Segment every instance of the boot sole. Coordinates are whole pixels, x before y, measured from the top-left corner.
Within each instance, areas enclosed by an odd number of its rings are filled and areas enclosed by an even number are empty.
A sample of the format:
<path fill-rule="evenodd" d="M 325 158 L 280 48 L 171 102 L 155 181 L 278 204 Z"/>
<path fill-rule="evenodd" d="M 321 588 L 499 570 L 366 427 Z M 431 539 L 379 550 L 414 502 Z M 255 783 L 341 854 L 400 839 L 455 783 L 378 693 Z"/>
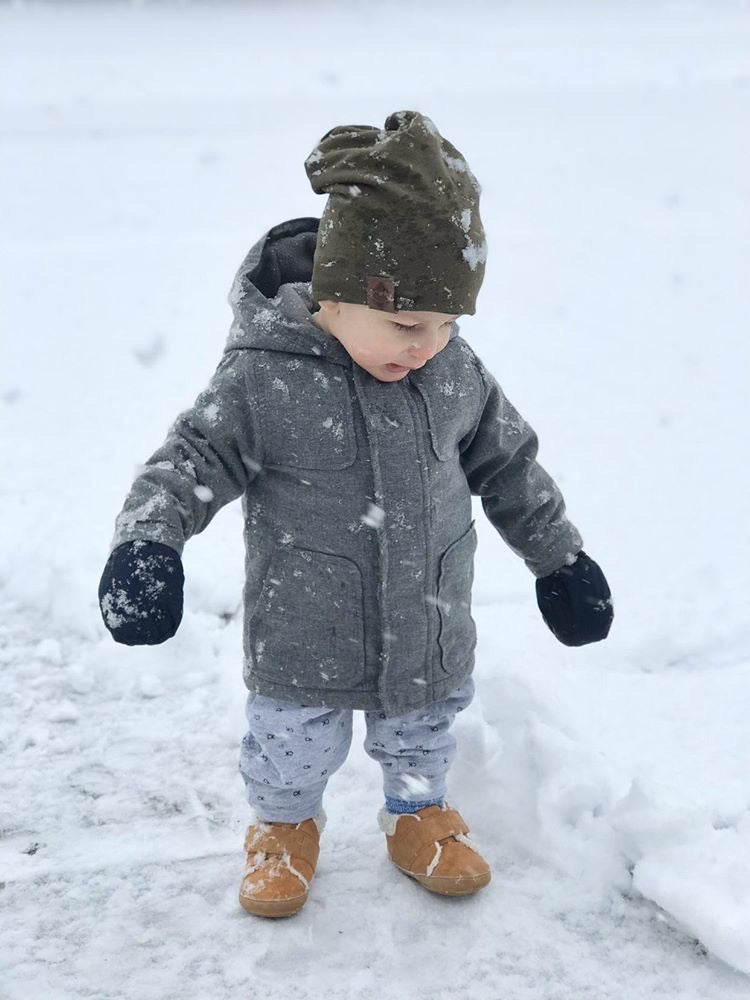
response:
<path fill-rule="evenodd" d="M 423 886 L 427 890 L 440 895 L 456 897 L 470 895 L 487 886 L 491 880 L 491 872 L 481 875 L 466 877 L 429 876 L 425 874 L 411 872 L 402 868 L 394 863 L 394 867 Z"/>
<path fill-rule="evenodd" d="M 307 892 L 303 895 L 287 899 L 271 900 L 261 900 L 248 898 L 240 895 L 239 900 L 241 905 L 245 911 L 253 915 L 274 918 L 293 916 L 301 910 L 307 898 Z"/>

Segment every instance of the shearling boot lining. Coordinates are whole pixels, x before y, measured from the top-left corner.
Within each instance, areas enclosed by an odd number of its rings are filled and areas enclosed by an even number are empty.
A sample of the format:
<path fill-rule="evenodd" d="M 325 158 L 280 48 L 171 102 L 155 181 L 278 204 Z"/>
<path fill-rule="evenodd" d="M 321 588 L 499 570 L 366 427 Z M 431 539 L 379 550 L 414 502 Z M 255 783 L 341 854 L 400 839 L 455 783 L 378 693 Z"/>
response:
<path fill-rule="evenodd" d="M 403 817 L 410 817 L 420 822 L 422 817 L 415 813 L 401 813 L 397 814 L 388 812 L 385 806 L 382 806 L 377 815 L 377 820 L 379 828 L 386 834 L 391 836 L 395 834 L 397 821 Z"/>

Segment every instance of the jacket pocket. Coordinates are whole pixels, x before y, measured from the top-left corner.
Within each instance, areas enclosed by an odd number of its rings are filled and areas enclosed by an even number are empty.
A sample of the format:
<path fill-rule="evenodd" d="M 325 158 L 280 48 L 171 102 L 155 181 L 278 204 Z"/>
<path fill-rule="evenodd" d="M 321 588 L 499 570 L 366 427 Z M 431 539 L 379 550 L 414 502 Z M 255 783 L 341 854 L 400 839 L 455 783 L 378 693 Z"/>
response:
<path fill-rule="evenodd" d="M 440 560 L 437 607 L 440 621 L 438 640 L 441 652 L 441 666 L 446 673 L 451 674 L 460 671 L 474 651 L 476 644 L 476 627 L 471 614 L 471 597 L 474 573 L 474 557 L 477 545 L 477 538 L 474 520 L 469 529 L 446 549 Z"/>
<path fill-rule="evenodd" d="M 481 386 L 472 378 L 455 375 L 452 379 L 439 378 L 428 384 L 416 380 L 415 385 L 423 400 L 426 414 L 432 450 L 439 461 L 446 462 L 458 458 L 461 440 L 472 430 L 479 417 L 479 409 L 481 402 Z"/>
<path fill-rule="evenodd" d="M 361 573 L 356 563 L 346 557 L 290 546 L 279 546 L 275 551 L 247 627 L 254 672 L 276 683 L 306 689 L 351 689 L 363 680 L 365 670 L 363 590 Z"/>
<path fill-rule="evenodd" d="M 353 412 L 347 381 L 343 370 L 325 362 L 284 356 L 280 359 L 264 358 L 256 363 L 260 421 L 266 465 L 321 470 L 339 470 L 351 466 L 356 460 L 357 451 Z"/>

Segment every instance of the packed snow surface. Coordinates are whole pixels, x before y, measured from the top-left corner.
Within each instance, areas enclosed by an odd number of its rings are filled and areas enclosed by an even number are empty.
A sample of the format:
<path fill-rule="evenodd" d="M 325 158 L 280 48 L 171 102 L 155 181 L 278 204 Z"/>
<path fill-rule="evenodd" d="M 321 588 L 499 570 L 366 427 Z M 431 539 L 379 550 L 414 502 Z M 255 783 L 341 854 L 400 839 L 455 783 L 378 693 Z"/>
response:
<path fill-rule="evenodd" d="M 3 999 L 340 998 L 464 997 L 511 1000 L 746 998 L 750 993 L 750 643 L 747 427 L 749 203 L 750 11 L 746 3 L 384 3 L 5 5 L 0 8 L 2 262 L 0 645 L 0 995 Z M 459 148 L 480 182 L 489 256 L 477 313 L 460 327 L 541 438 L 541 459 L 566 494 L 569 513 L 612 585 L 617 617 L 607 642 L 578 650 L 558 645 L 538 615 L 532 578 L 476 508 L 479 539 L 474 597 L 479 636 L 476 700 L 455 724 L 460 748 L 448 788 L 495 874 L 489 887 L 468 900 L 432 897 L 389 865 L 379 824 L 380 773 L 358 741 L 328 788 L 320 864 L 307 907 L 290 922 L 253 920 L 237 904 L 248 812 L 237 768 L 245 694 L 241 679 L 241 510 L 230 504 L 186 550 L 186 613 L 177 637 L 159 648 L 120 648 L 103 629 L 95 595 L 117 513 L 134 473 L 213 372 L 229 328 L 228 285 L 247 248 L 269 227 L 290 217 L 321 213 L 302 166 L 320 137 L 336 123 L 380 123 L 400 109 L 420 109 Z M 362 523 L 377 525 L 384 512 L 363 502 Z"/>

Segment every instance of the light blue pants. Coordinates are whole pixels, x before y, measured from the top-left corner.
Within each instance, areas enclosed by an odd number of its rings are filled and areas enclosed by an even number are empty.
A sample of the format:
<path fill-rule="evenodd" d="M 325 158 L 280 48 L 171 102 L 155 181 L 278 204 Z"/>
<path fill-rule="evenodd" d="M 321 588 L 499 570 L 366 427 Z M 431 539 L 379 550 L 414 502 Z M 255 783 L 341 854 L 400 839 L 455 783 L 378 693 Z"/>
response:
<path fill-rule="evenodd" d="M 323 796 L 329 778 L 344 762 L 351 747 L 353 711 L 320 707 L 304 707 L 251 692 L 247 698 L 246 712 L 249 729 L 242 742 L 240 764 L 248 799 L 259 819 L 271 822 L 299 822 L 321 813 Z M 474 680 L 470 677 L 445 700 L 395 718 L 386 718 L 383 712 L 365 711 L 367 732 L 364 747 L 369 756 L 381 764 L 388 812 L 413 812 L 427 805 L 442 802 L 446 794 L 446 775 L 455 757 L 456 741 L 450 729 L 456 715 L 470 704 L 474 693 Z"/>

